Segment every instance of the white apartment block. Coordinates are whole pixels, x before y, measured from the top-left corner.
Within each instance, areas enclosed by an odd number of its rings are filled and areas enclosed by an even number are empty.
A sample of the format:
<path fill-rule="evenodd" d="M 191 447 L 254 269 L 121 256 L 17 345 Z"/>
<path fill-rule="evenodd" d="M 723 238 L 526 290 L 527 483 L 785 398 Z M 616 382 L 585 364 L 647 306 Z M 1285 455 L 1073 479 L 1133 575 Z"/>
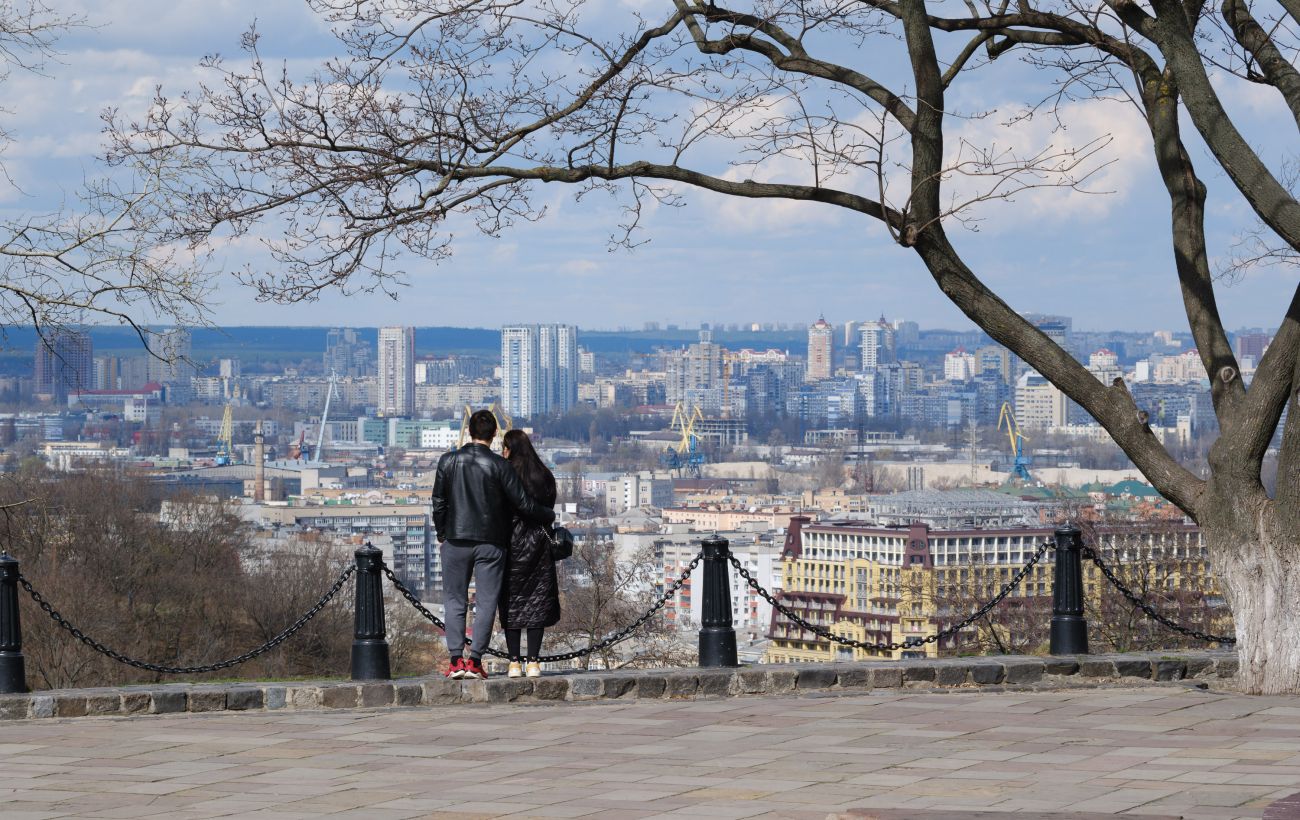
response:
<path fill-rule="evenodd" d="M 427 427 L 420 430 L 420 448 L 425 449 L 439 450 L 444 451 L 454 449 L 458 446 L 459 442 L 460 431 L 458 427 L 449 424 L 442 427 Z"/>
<path fill-rule="evenodd" d="M 501 398 L 504 411 L 514 418 L 526 418 L 553 413 L 565 413 L 577 402 L 579 366 L 577 328 L 571 325 L 550 324 L 509 326 L 502 329 L 501 384 Z"/>
<path fill-rule="evenodd" d="M 662 508 L 670 506 L 673 502 L 673 483 L 671 477 L 662 474 L 658 476 L 648 470 L 624 475 L 606 484 L 606 515 L 618 515 L 630 509 L 648 506 Z"/>
<path fill-rule="evenodd" d="M 963 348 L 959 348 L 945 355 L 944 366 L 944 381 L 967 381 L 973 378 L 977 371 L 975 354 L 967 353 Z"/>
<path fill-rule="evenodd" d="M 390 326 L 379 328 L 378 345 L 378 386 L 377 415 L 388 417 L 413 415 L 415 391 L 414 370 L 414 328 Z"/>
<path fill-rule="evenodd" d="M 896 361 L 895 330 L 883 317 L 878 321 L 865 322 L 859 325 L 861 356 L 861 370 L 870 371 L 882 365 Z"/>
<path fill-rule="evenodd" d="M 742 534 L 730 533 L 729 549 L 761 586 L 774 593 L 780 590 L 782 584 L 781 541 L 765 542 Z M 728 565 L 733 624 L 739 636 L 763 637 L 770 627 L 772 615 L 771 605 L 749 587 L 742 577 Z M 701 541 L 705 536 L 699 532 L 674 536 L 658 536 L 654 538 L 655 551 L 660 561 L 656 580 L 664 589 L 675 580 L 701 549 Z M 691 577 L 665 607 L 665 615 L 675 628 L 683 630 L 699 630 L 702 618 L 702 567 L 697 567 Z"/>
<path fill-rule="evenodd" d="M 1157 383 L 1182 383 L 1202 381 L 1208 378 L 1203 362 L 1195 349 L 1173 356 L 1161 356 L 1155 355 L 1151 356 L 1150 373 L 1151 380 Z"/>
<path fill-rule="evenodd" d="M 1045 429 L 1065 426 L 1068 422 L 1068 400 L 1064 394 L 1037 372 L 1027 371 L 1017 381 L 1015 391 L 1015 419 L 1019 427 L 1029 429 Z"/>

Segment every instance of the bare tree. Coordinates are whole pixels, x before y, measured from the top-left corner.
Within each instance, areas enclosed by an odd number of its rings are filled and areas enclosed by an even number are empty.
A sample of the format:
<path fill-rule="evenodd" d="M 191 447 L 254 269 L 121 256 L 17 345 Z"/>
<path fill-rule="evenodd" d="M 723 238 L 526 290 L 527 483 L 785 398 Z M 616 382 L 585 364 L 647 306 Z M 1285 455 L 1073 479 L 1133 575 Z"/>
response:
<path fill-rule="evenodd" d="M 813 470 L 811 477 L 814 489 L 838 489 L 843 488 L 846 479 L 845 450 L 841 447 L 828 448 L 823 455 L 819 456 Z"/>
<path fill-rule="evenodd" d="M 84 633 L 127 656 L 167 666 L 197 666 L 241 655 L 289 627 L 327 591 L 351 556 L 324 543 L 297 542 L 291 549 L 260 553 L 249 547 L 249 530 L 227 503 L 201 497 L 171 498 L 163 521 L 156 486 L 108 469 L 60 475 L 32 465 L 0 482 L 0 546 L 21 560 L 23 572 L 46 599 Z M 98 686 L 175 678 L 133 668 L 96 653 L 70 635 L 23 596 L 23 629 L 31 682 L 36 687 Z M 290 641 L 246 664 L 198 677 L 251 678 L 343 675 L 348 668 L 353 626 L 346 588 Z M 438 667 L 438 649 L 432 629 L 401 601 L 394 601 L 389 616 L 389 643 L 396 673 L 423 673 Z"/>
<path fill-rule="evenodd" d="M 1289 260 L 1300 246 L 1300 204 L 1226 112 L 1219 95 L 1245 83 L 1276 92 L 1300 122 L 1300 84 L 1294 60 L 1300 5 L 1224 0 L 1216 15 L 1205 2 L 1111 0 L 933 4 L 917 0 L 755 0 L 737 3 L 667 0 L 642 16 L 579 0 L 399 0 L 362 4 L 347 0 L 313 0 L 312 6 L 335 26 L 346 54 L 301 80 L 262 61 L 255 32 L 244 41 L 252 60 L 238 68 L 208 61 L 221 80 L 179 100 L 160 96 L 147 117 L 133 123 L 110 116 L 114 160 L 186 172 L 159 176 L 176 202 L 171 235 L 194 244 L 274 225 L 275 272 L 245 274 L 265 298 L 297 301 L 328 287 L 391 287 L 399 247 L 436 260 L 448 253 L 450 219 L 470 220 L 492 236 L 542 213 L 529 195 L 537 182 L 623 192 L 626 216 L 612 241 L 632 245 L 645 204 L 676 203 L 690 186 L 736 197 L 821 203 L 877 221 L 894 241 L 914 252 L 952 303 L 1096 418 L 1160 492 L 1203 526 L 1236 619 L 1242 685 L 1251 692 L 1297 691 L 1300 682 L 1300 525 L 1300 292 L 1281 296 L 1280 330 L 1247 389 L 1220 318 L 1205 231 L 1206 191 L 1180 131 L 1185 114 L 1220 167 L 1259 217 L 1264 261 Z M 1041 70 L 1057 87 L 1045 100 L 1030 101 L 1026 114 L 1051 114 L 1062 101 L 1126 100 L 1142 113 L 1170 207 L 1172 258 L 1191 330 L 1208 374 L 1220 432 L 1202 479 L 1163 448 L 1122 381 L 1103 383 L 994 293 L 964 261 L 947 229 L 979 219 L 974 204 L 1007 199 L 1036 186 L 1064 186 L 1086 191 L 1106 152 L 1105 141 L 1011 149 L 951 137 L 945 129 L 969 119 L 949 103 L 955 85 L 997 82 L 990 65 L 1010 52 Z M 1261 483 L 1261 463 L 1289 402 L 1274 496 Z M 1209 79 L 1222 63 L 1237 74 L 1222 92 Z"/>
<path fill-rule="evenodd" d="M 269 640 L 313 606 L 339 575 L 342 568 L 353 560 L 352 550 L 326 540 L 313 540 L 305 533 L 301 539 L 287 541 L 274 550 L 265 549 L 245 560 L 246 572 L 232 602 L 241 617 L 241 645 L 254 646 Z M 243 678 L 282 678 L 288 676 L 336 677 L 349 669 L 354 617 L 345 587 L 340 599 L 325 608 L 289 641 L 235 672 Z M 445 643 L 439 640 L 431 626 L 402 599 L 390 595 L 385 612 L 392 669 L 395 674 L 425 674 L 440 667 L 440 661 L 445 660 Z"/>
<path fill-rule="evenodd" d="M 200 248 L 175 244 L 166 232 L 171 217 L 161 196 L 176 183 L 177 166 L 167 161 L 146 164 L 126 163 L 118 175 L 90 180 L 59 209 L 0 222 L 0 325 L 33 325 L 41 335 L 56 328 L 94 321 L 130 325 L 149 349 L 154 349 L 147 321 L 193 326 L 205 323 L 212 283 L 204 267 L 206 255 Z M 15 71 L 41 73 L 56 54 L 57 39 L 69 29 L 87 25 L 85 18 L 62 12 L 42 0 L 21 0 L 0 4 L 0 84 Z M 7 173 L 0 173 L 9 192 L 27 193 Z M 0 148 L 12 138 L 0 127 Z"/>
<path fill-rule="evenodd" d="M 1232 634 L 1232 617 L 1202 569 L 1204 557 L 1194 546 L 1185 527 L 1178 521 L 1151 516 L 1137 522 L 1090 521 L 1083 524 L 1085 542 L 1095 547 L 1120 581 L 1142 600 L 1176 623 L 1211 634 Z M 1129 600 L 1090 563 L 1085 563 L 1085 577 L 1096 593 L 1085 596 L 1085 615 L 1088 621 L 1090 646 L 1100 650 L 1120 652 L 1203 646 L 1194 639 L 1182 635 L 1155 621 Z"/>
<path fill-rule="evenodd" d="M 572 557 L 561 563 L 561 621 L 548 630 L 547 640 L 554 643 L 558 651 L 570 651 L 586 647 L 631 624 L 652 605 L 656 596 L 653 554 L 647 549 L 626 560 L 618 560 L 610 545 L 601 543 L 589 534 L 579 534 Z M 694 653 L 680 643 L 669 624 L 660 616 L 647 623 L 630 639 L 580 659 L 581 668 L 589 668 L 593 660 L 599 668 L 685 666 L 694 661 Z"/>
<path fill-rule="evenodd" d="M 974 654 L 1032 654 L 1042 651 L 1047 644 L 1052 609 L 1050 595 L 1043 595 L 1035 586 L 1032 574 L 999 605 L 965 629 L 944 642 L 940 649 L 943 654 L 961 655 Z M 985 603 L 995 597 L 1017 568 L 985 563 L 974 555 L 971 561 L 958 567 L 950 567 L 946 569 L 947 581 L 937 584 L 935 602 L 939 617 L 937 625 L 941 630 L 963 619 L 980 609 Z"/>

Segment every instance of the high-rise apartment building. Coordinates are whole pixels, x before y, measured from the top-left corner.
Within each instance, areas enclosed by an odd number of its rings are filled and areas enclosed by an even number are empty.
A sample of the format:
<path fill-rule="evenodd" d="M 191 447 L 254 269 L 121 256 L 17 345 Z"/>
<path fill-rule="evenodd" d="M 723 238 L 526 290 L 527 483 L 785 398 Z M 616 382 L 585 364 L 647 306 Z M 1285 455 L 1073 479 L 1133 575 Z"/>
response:
<path fill-rule="evenodd" d="M 870 371 L 882 365 L 896 362 L 895 329 L 883 316 L 879 320 L 862 323 L 859 327 L 861 354 L 861 370 Z"/>
<path fill-rule="evenodd" d="M 1122 374 L 1118 356 L 1110 350 L 1103 348 L 1089 355 L 1088 370 L 1094 374 L 1103 384 L 1110 385 L 1116 378 L 1120 378 Z"/>
<path fill-rule="evenodd" d="M 1257 365 L 1272 341 L 1270 334 L 1260 332 L 1251 332 L 1237 335 L 1235 341 L 1237 355 L 1239 359 L 1251 358 Z"/>
<path fill-rule="evenodd" d="M 95 357 L 93 365 L 93 372 L 94 390 L 115 390 L 122 389 L 122 360 L 117 357 Z"/>
<path fill-rule="evenodd" d="M 964 348 L 959 348 L 945 355 L 944 364 L 944 380 L 949 381 L 968 381 L 974 378 L 977 372 L 977 363 L 975 355 L 966 352 Z"/>
<path fill-rule="evenodd" d="M 920 339 L 920 327 L 918 322 L 910 320 L 898 319 L 891 322 L 895 332 L 895 349 L 906 347 L 912 347 L 918 344 Z"/>
<path fill-rule="evenodd" d="M 1010 384 L 1013 377 L 1013 358 L 1009 350 L 999 345 L 989 345 L 978 348 L 975 352 L 976 366 L 976 374 L 994 373 L 1005 383 Z"/>
<path fill-rule="evenodd" d="M 187 391 L 190 377 L 195 374 L 195 369 L 191 361 L 192 341 L 190 330 L 182 328 L 175 328 L 170 330 L 156 333 L 149 340 L 150 355 L 146 358 L 147 378 L 149 382 L 182 387 Z"/>
<path fill-rule="evenodd" d="M 1027 429 L 1045 429 L 1064 426 L 1068 423 L 1068 401 L 1065 395 L 1054 385 L 1041 375 L 1034 371 L 1027 371 L 1018 378 L 1015 390 L 1015 418 L 1018 426 Z"/>
<path fill-rule="evenodd" d="M 371 358 L 370 344 L 360 337 L 354 328 L 334 328 L 328 331 L 323 362 L 325 374 L 336 373 L 339 378 L 370 376 Z"/>
<path fill-rule="evenodd" d="M 833 336 L 834 327 L 825 321 L 824 316 L 809 327 L 808 336 L 807 369 L 806 374 L 807 381 L 812 382 L 829 379 L 832 371 Z"/>
<path fill-rule="evenodd" d="M 89 390 L 94 388 L 94 359 L 92 342 L 89 333 L 67 330 L 54 330 L 38 336 L 35 353 L 34 386 L 35 393 L 59 404 L 65 404 L 69 393 Z"/>
<path fill-rule="evenodd" d="M 691 345 L 684 351 L 675 351 L 665 356 L 666 398 L 669 404 L 680 402 L 698 405 L 703 404 L 703 394 L 721 386 L 723 373 L 723 349 L 712 341 L 711 331 L 702 330 L 699 335 L 700 341 Z"/>
<path fill-rule="evenodd" d="M 378 382 L 377 413 L 384 417 L 407 416 L 413 414 L 415 393 L 414 340 L 414 327 L 389 326 L 380 328 L 378 338 Z"/>
<path fill-rule="evenodd" d="M 1071 352 L 1072 319 L 1068 316 L 1032 313 L 1024 313 L 1023 317 L 1032 323 L 1050 339 L 1067 352 Z"/>
<path fill-rule="evenodd" d="M 506 413 L 516 418 L 529 418 L 546 414 L 567 412 L 576 404 L 579 369 L 577 326 L 558 324 L 510 325 L 502 329 L 502 405 Z"/>

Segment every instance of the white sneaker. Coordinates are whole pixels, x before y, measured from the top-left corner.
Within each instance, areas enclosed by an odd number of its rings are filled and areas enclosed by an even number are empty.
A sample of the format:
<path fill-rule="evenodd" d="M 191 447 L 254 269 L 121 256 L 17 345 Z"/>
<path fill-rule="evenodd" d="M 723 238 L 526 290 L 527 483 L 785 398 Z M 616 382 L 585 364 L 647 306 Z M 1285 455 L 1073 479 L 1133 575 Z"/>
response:
<path fill-rule="evenodd" d="M 519 662 L 511 661 L 508 666 L 507 677 L 510 678 L 518 678 L 523 677 L 524 673 Z"/>
<path fill-rule="evenodd" d="M 525 663 L 526 677 L 531 678 L 537 678 L 542 676 L 542 671 L 539 662 L 533 661 Z"/>

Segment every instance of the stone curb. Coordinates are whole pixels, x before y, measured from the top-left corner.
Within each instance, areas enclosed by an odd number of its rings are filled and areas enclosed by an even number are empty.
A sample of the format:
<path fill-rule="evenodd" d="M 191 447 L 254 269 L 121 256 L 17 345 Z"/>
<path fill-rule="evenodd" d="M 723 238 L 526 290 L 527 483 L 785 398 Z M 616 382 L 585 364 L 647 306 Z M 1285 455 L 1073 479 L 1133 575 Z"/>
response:
<path fill-rule="evenodd" d="M 1010 656 L 846 663 L 758 665 L 731 669 L 665 669 L 549 674 L 538 679 L 494 677 L 488 680 L 450 681 L 439 676 L 376 682 L 334 682 L 202 684 L 171 684 L 73 690 L 51 690 L 0 697 L 0 720 L 232 711 L 296 711 L 465 704 L 628 699 L 689 699 L 772 694 L 885 690 L 970 691 L 1111 681 L 1128 683 L 1235 678 L 1238 660 L 1231 650 L 1060 657 Z"/>

